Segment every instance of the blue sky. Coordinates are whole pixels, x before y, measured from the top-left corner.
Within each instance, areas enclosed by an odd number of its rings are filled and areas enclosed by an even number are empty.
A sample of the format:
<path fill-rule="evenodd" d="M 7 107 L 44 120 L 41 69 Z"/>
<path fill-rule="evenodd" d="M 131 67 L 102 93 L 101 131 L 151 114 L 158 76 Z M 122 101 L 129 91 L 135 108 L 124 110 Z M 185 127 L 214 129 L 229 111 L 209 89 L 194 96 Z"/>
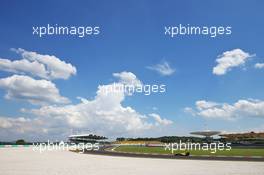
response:
<path fill-rule="evenodd" d="M 112 74 L 126 71 L 134 74 L 142 82 L 148 84 L 166 84 L 166 93 L 147 96 L 140 94 L 128 96 L 121 103 L 124 108 L 129 106 L 142 115 L 154 113 L 173 122 L 172 124 L 155 128 L 155 132 L 150 131 L 140 131 L 136 135 L 187 135 L 190 131 L 207 129 L 225 131 L 235 131 L 264 130 L 264 113 L 261 109 L 263 104 L 264 96 L 263 92 L 264 84 L 263 78 L 264 70 L 255 68 L 255 63 L 264 63 L 263 39 L 264 23 L 263 2 L 259 1 L 223 1 L 219 2 L 205 1 L 201 2 L 193 1 L 121 1 L 117 0 L 113 1 L 47 1 L 43 2 L 29 1 L 1 1 L 0 12 L 0 59 L 20 60 L 22 56 L 13 52 L 9 48 L 21 48 L 41 54 L 54 55 L 61 60 L 71 64 L 77 69 L 77 73 L 66 80 L 62 79 L 54 79 L 50 82 L 55 84 L 61 95 L 68 98 L 72 105 L 78 105 L 79 101 L 76 97 L 82 97 L 92 101 L 96 95 L 98 85 L 106 85 L 116 81 Z M 47 24 L 90 26 L 100 26 L 100 35 L 82 38 L 67 36 L 48 36 L 41 38 L 32 35 L 32 26 L 46 26 Z M 232 26 L 232 34 L 228 36 L 223 35 L 215 38 L 207 36 L 181 36 L 173 38 L 164 35 L 164 26 L 175 26 L 179 24 L 205 26 Z M 10 99 L 5 98 L 8 87 L 0 89 L 0 101 L 2 122 L 12 122 L 11 118 L 23 117 L 33 119 L 32 114 L 20 112 L 22 108 L 29 110 L 42 108 L 43 106 L 35 105 L 24 100 Z M 244 63 L 234 67 L 224 75 L 213 74 L 212 70 L 217 65 L 216 61 L 217 57 L 227 51 L 232 51 L 238 49 L 251 55 Z M 196 102 L 204 100 L 206 104 L 214 101 L 218 106 L 213 106 L 212 110 L 222 110 L 228 117 L 221 117 L 205 116 L 198 113 L 208 109 L 197 110 Z M 171 75 L 165 76 L 146 67 L 164 63 L 166 61 L 175 72 Z M 2 127 L 0 131 L 4 133 L 11 132 L 15 136 L 23 136 L 7 129 L 16 130 L 12 127 Z M 6 78 L 17 74 L 4 71 L 0 71 L 0 78 Z M 239 100 L 245 100 L 250 107 L 240 106 Z M 222 108 L 224 103 L 230 105 L 231 111 Z M 100 128 L 94 132 L 104 133 Z M 191 108 L 191 112 L 186 112 L 186 107 Z M 72 126 L 64 125 L 68 130 Z M 112 136 L 119 135 L 113 132 Z M 30 135 L 30 139 L 35 137 Z M 18 127 L 27 127 L 22 125 Z M 40 78 L 32 77 L 39 80 Z"/>

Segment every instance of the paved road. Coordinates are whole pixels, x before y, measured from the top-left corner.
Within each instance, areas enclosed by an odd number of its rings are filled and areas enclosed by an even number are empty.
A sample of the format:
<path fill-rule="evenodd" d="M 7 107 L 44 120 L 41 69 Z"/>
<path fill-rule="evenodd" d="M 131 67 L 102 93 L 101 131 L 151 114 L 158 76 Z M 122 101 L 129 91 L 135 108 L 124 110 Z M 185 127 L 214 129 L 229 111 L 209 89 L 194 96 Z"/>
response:
<path fill-rule="evenodd" d="M 193 174 L 202 175 L 264 175 L 264 162 L 229 161 L 190 160 L 166 159 L 153 159 L 110 156 L 86 154 L 82 154 L 66 151 L 50 151 L 42 153 L 35 152 L 30 148 L 0 148 L 0 174 L 3 175 L 75 175 L 85 175 L 89 174 L 94 175 L 138 175 L 136 174 L 144 175 L 146 174 L 157 175 L 163 174 L 170 175 L 174 174 L 187 175 Z"/>
<path fill-rule="evenodd" d="M 264 158 L 248 157 L 244 157 L 240 156 L 234 157 L 216 156 L 177 156 L 162 154 L 152 154 L 146 153 L 148 154 L 136 153 L 129 153 L 123 152 L 109 151 L 102 150 L 98 151 L 86 151 L 85 153 L 87 154 L 100 155 L 126 157 L 148 158 L 153 158 L 168 159 L 195 160 L 205 160 L 230 161 L 254 161 L 263 162 L 264 164 Z"/>

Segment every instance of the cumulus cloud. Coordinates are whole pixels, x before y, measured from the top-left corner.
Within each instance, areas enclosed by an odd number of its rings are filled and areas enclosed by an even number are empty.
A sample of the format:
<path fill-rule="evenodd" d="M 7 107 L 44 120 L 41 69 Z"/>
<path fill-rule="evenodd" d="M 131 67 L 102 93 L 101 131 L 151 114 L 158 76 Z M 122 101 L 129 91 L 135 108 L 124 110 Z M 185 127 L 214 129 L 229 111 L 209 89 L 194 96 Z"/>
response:
<path fill-rule="evenodd" d="M 0 88 L 1 88 L 7 91 L 6 92 L 5 98 L 8 99 L 15 99 L 27 101 L 33 104 L 43 105 L 51 103 L 55 103 L 62 104 L 69 103 L 69 101 L 66 97 L 62 97 L 59 92 L 55 84 L 47 80 L 36 80 L 28 76 L 20 75 L 13 75 L 13 76 L 5 78 L 0 79 Z"/>
<path fill-rule="evenodd" d="M 132 96 L 135 91 L 135 88 L 144 86 L 143 85 L 143 84 L 136 76 L 136 75 L 131 72 L 130 72 L 122 71 L 124 72 L 117 73 L 113 73 L 113 76 L 119 81 L 116 83 L 114 83 L 110 86 L 108 86 L 102 90 L 106 90 L 105 93 L 108 93 L 108 91 L 124 91 L 126 95 Z"/>
<path fill-rule="evenodd" d="M 258 69 L 260 69 L 264 68 L 264 63 L 256 63 L 254 67 Z"/>
<path fill-rule="evenodd" d="M 244 65 L 247 60 L 252 57 L 256 55 L 252 54 L 250 54 L 240 49 L 236 49 L 228 51 L 227 51 L 218 56 L 216 60 L 217 64 L 213 69 L 213 74 L 218 75 L 223 75 L 225 74 L 233 68 L 236 67 L 243 65 Z"/>
<path fill-rule="evenodd" d="M 19 48 L 17 49 L 10 49 L 21 55 L 22 59 L 20 60 L 16 60 L 12 61 L 8 59 L 0 59 L 0 70 L 20 74 L 30 74 L 30 75 L 46 79 L 67 79 L 71 76 L 76 74 L 76 68 L 72 65 L 63 61 L 56 57 L 51 55 L 45 55 L 39 54 L 36 52 L 27 51 L 23 49 Z"/>
<path fill-rule="evenodd" d="M 67 132 L 68 128 L 59 128 L 58 130 L 58 123 L 56 123 L 56 120 L 51 120 L 47 118 L 37 118 L 17 117 L 18 118 L 12 117 L 0 116 L 0 136 L 2 140 L 11 141 L 17 140 L 22 138 L 27 140 L 28 141 L 45 141 L 49 139 L 60 138 L 56 136 L 58 136 L 65 135 L 61 132 Z M 54 136 L 52 137 L 47 137 L 48 133 L 52 135 Z"/>
<path fill-rule="evenodd" d="M 20 129 L 17 131 L 22 132 L 23 132 L 27 130 L 27 129 L 24 124 L 32 122 L 30 121 L 32 120 L 27 118 L 21 117 L 16 118 L 4 117 L 0 117 L 0 128 L 15 128 Z M 23 125 L 23 128 L 18 127 L 21 125 Z M 23 129 L 25 130 L 22 130 Z"/>
<path fill-rule="evenodd" d="M 119 83 L 121 83 L 127 85 L 131 85 L 138 86 L 142 85 L 142 83 L 136 76 L 136 75 L 131 72 L 130 72 L 122 71 L 124 72 L 117 73 L 113 73 L 113 76 L 119 79 Z"/>
<path fill-rule="evenodd" d="M 102 85 L 98 87 L 97 93 L 96 97 L 92 100 L 88 100 L 80 97 L 81 101 L 80 103 L 73 105 L 68 105 L 59 107 L 57 106 L 44 106 L 38 109 L 34 109 L 29 112 L 37 116 L 42 117 L 50 117 L 66 121 L 67 125 L 74 128 L 88 128 L 94 131 L 99 132 L 103 132 L 103 134 L 116 134 L 137 133 L 154 128 L 154 125 L 158 126 L 167 125 L 172 123 L 171 121 L 166 119 L 162 119 L 157 113 L 149 115 L 155 119 L 155 124 L 150 122 L 145 114 L 141 114 L 131 107 L 122 105 L 122 103 L 125 99 L 126 95 L 123 91 L 115 91 L 108 93 L 104 93 L 106 89 L 113 85 L 111 84 L 108 85 Z"/>
<path fill-rule="evenodd" d="M 208 118 L 217 118 L 222 119 L 233 120 L 237 118 L 246 117 L 264 117 L 264 101 L 253 99 L 250 99 L 246 100 L 239 100 L 233 104 L 223 103 L 218 103 L 204 100 L 196 102 L 196 109 L 194 109 L 187 107 L 185 111 L 188 112 L 192 113 L 194 115 L 203 117 Z"/>
<path fill-rule="evenodd" d="M 214 107 L 218 105 L 218 103 L 213 102 L 209 101 L 201 100 L 196 102 L 196 106 L 199 110 L 208 109 Z"/>
<path fill-rule="evenodd" d="M 31 62 L 31 61 L 24 59 L 19 60 L 11 61 L 7 59 L 0 59 L 0 70 L 7 71 L 5 72 L 10 72 L 20 74 L 24 74 L 29 73 L 32 75 L 33 75 L 44 78 L 47 77 L 47 72 L 44 65 L 36 61 Z"/>
<path fill-rule="evenodd" d="M 34 122 L 38 121 L 40 123 L 37 128 L 44 128 L 48 132 L 56 128 L 61 131 L 61 133 L 65 132 L 65 128 L 70 129 L 88 129 L 93 132 L 109 136 L 118 135 L 127 135 L 142 134 L 142 132 L 164 126 L 173 123 L 169 120 L 161 117 L 157 114 L 154 113 L 149 115 L 142 114 L 138 112 L 132 107 L 123 105 L 123 103 L 127 95 L 124 91 L 110 91 L 109 93 L 105 93 L 105 89 L 111 88 L 114 84 L 113 83 L 106 85 L 99 85 L 97 90 L 96 95 L 93 99 L 89 100 L 85 98 L 79 97 L 80 102 L 76 104 L 60 105 L 61 106 L 53 105 L 46 105 L 39 108 L 31 109 L 22 109 L 23 113 L 31 116 L 35 119 Z M 134 74 L 130 72 L 116 73 L 114 76 L 118 79 L 116 84 L 123 82 L 131 83 L 131 80 L 137 80 L 136 82 L 140 82 Z M 2 125 L 10 129 L 10 120 L 5 120 Z M 150 117 L 154 118 L 155 122 L 152 121 Z"/>
<path fill-rule="evenodd" d="M 13 124 L 11 121 L 10 122 L 8 118 L 4 117 L 0 117 L 0 128 L 5 128 L 3 129 L 10 128 L 13 126 Z"/>
<path fill-rule="evenodd" d="M 161 75 L 166 76 L 172 75 L 175 71 L 176 70 L 172 68 L 168 62 L 164 61 L 162 63 L 151 66 L 147 66 L 148 69 L 153 70 L 157 72 Z"/>
<path fill-rule="evenodd" d="M 164 118 L 163 120 L 158 114 L 152 113 L 150 114 L 148 115 L 152 117 L 153 117 L 156 122 L 156 125 L 166 125 L 164 126 L 172 124 L 173 122 L 170 120 Z"/>

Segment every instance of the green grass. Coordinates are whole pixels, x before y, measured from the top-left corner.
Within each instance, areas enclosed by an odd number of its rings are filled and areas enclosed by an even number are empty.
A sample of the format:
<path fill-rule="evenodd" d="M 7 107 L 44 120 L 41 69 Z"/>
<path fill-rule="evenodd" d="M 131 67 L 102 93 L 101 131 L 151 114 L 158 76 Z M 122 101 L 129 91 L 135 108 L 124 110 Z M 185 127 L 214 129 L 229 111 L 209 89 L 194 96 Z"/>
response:
<path fill-rule="evenodd" d="M 191 155 L 200 155 L 221 156 L 219 155 L 226 156 L 264 156 L 264 149 L 245 148 L 234 148 L 229 151 L 225 150 L 223 151 L 217 150 L 216 153 L 211 153 L 211 151 L 195 150 L 189 151 Z M 165 149 L 161 147 L 153 147 L 135 146 L 120 146 L 115 149 L 115 151 L 129 152 L 133 153 L 137 152 L 138 153 L 151 153 L 168 154 L 172 154 L 171 151 Z M 177 153 L 182 153 L 185 151 L 175 151 L 174 154 Z"/>

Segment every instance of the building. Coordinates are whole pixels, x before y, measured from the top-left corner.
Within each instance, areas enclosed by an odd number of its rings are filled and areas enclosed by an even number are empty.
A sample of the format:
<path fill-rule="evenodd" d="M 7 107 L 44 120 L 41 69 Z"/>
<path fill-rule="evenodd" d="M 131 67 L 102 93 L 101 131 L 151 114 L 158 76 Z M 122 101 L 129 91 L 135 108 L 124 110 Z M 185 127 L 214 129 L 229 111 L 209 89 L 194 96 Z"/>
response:
<path fill-rule="evenodd" d="M 74 134 L 69 136 L 68 138 L 70 142 L 79 143 L 103 143 L 107 141 L 107 138 L 103 136 L 99 136 L 94 134 L 88 133 L 90 134 Z"/>

